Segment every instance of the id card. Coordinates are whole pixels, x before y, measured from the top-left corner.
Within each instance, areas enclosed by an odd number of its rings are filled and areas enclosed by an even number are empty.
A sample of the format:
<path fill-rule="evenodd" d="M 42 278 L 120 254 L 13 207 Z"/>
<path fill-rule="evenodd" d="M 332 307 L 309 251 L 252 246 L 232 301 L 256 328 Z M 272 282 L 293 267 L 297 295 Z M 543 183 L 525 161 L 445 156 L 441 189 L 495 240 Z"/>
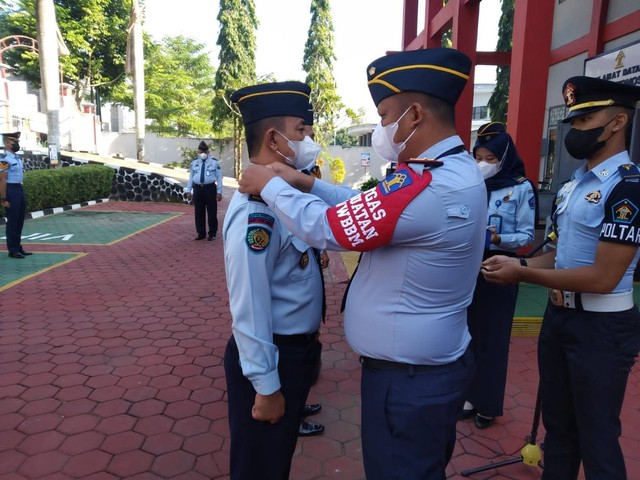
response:
<path fill-rule="evenodd" d="M 497 214 L 493 214 L 489 216 L 488 222 L 488 226 L 494 228 L 495 233 L 499 234 L 503 233 L 501 232 L 502 226 L 502 216 Z"/>

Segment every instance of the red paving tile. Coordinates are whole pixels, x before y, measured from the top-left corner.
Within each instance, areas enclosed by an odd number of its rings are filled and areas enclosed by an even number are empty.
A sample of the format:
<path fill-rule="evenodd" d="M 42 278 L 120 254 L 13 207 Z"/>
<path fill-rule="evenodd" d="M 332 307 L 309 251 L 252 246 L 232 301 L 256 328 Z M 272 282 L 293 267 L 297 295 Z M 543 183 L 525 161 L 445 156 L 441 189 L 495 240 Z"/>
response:
<path fill-rule="evenodd" d="M 196 480 L 228 478 L 228 430 L 225 385 L 222 359 L 231 323 L 224 273 L 222 241 L 193 242 L 193 212 L 187 205 L 111 202 L 87 209 L 179 213 L 177 217 L 110 245 L 33 245 L 29 250 L 82 252 L 88 255 L 19 283 L 2 292 L 3 319 L 0 323 L 0 479 L 57 479 L 112 480 L 120 478 L 139 480 L 163 478 Z M 339 304 L 349 276 L 339 254 L 331 252 L 331 267 L 326 273 L 329 312 L 323 331 L 323 372 L 309 399 L 324 406 L 314 419 L 326 425 L 324 436 L 299 439 L 292 467 L 292 480 L 364 480 L 360 439 L 359 362 L 343 337 Z M 459 423 L 455 454 L 447 470 L 449 479 L 462 479 L 460 471 L 519 457 L 530 430 L 537 387 L 536 338 L 513 337 L 511 349 L 505 413 L 491 429 L 480 431 L 469 421 Z M 632 371 L 623 412 L 623 435 L 621 442 L 626 456 L 630 479 L 640 478 L 640 369 Z M 541 469 L 518 462 L 469 476 L 474 479 L 539 479 Z M 221 222 L 229 197 L 220 204 Z M 541 426 L 537 441 L 545 439 Z"/>

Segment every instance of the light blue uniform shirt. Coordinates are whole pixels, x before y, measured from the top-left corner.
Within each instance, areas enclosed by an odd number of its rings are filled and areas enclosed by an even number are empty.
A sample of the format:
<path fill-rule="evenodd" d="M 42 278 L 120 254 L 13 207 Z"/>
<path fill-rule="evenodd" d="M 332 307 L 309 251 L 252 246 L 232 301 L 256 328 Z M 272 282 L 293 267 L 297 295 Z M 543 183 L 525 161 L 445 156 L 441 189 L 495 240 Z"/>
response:
<path fill-rule="evenodd" d="M 501 241 L 499 245 L 491 245 L 489 250 L 495 250 L 515 252 L 519 248 L 530 245 L 534 239 L 535 199 L 532 186 L 527 180 L 522 183 L 491 191 L 488 206 L 488 225 L 493 225 L 491 215 L 499 215 L 501 219 L 501 230 L 496 232 L 500 235 Z"/>
<path fill-rule="evenodd" d="M 312 249 L 302 241 L 294 237 L 275 216 L 270 208 L 260 200 L 251 200 L 249 196 L 235 192 L 224 219 L 223 230 L 225 266 L 232 322 L 232 331 L 237 344 L 243 373 L 252 383 L 257 393 L 267 396 L 281 388 L 278 373 L 278 348 L 273 343 L 273 334 L 289 335 L 314 333 L 319 330 L 322 313 L 322 294 L 321 271 Z"/>
<path fill-rule="evenodd" d="M 352 349 L 362 356 L 420 365 L 435 365 L 453 362 L 465 352 L 470 341 L 467 325 L 466 307 L 470 304 L 483 252 L 487 213 L 485 184 L 475 161 L 466 151 L 442 158 L 444 165 L 432 170 L 432 182 L 412 200 L 399 216 L 390 244 L 364 253 L 350 287 L 345 309 L 344 324 L 346 337 Z M 361 192 L 315 180 L 311 194 L 304 194 L 289 186 L 281 178 L 273 178 L 263 190 L 262 197 L 272 208 L 288 229 L 312 246 L 320 249 L 345 250 L 337 242 L 329 226 L 326 213 L 330 205 L 335 205 Z M 457 135 L 438 143 L 423 153 L 422 157 L 434 158 L 463 143 Z M 414 163 L 412 167 L 421 173 L 423 167 Z"/>
<path fill-rule="evenodd" d="M 217 185 L 217 194 L 222 194 L 223 190 L 222 171 L 218 160 L 210 156 L 204 161 L 205 175 L 203 185 L 208 185 L 214 183 Z M 190 173 L 187 185 L 185 191 L 191 194 L 194 184 L 200 184 L 201 170 L 203 167 L 203 160 L 197 158 L 192 161 L 190 168 Z"/>
<path fill-rule="evenodd" d="M 573 173 L 571 181 L 565 184 L 557 194 L 555 217 L 558 230 L 558 237 L 555 264 L 556 269 L 590 266 L 594 263 L 597 246 L 603 232 L 603 221 L 606 215 L 611 213 L 605 211 L 606 201 L 612 191 L 620 182 L 622 178 L 618 170 L 619 165 L 631 164 L 627 151 L 614 155 L 588 172 L 585 164 Z M 633 289 L 633 275 L 640 253 L 636 252 L 635 256 L 620 282 L 611 293 L 622 293 Z M 640 208 L 640 185 L 636 183 L 630 186 L 635 198 L 629 199 Z"/>
<path fill-rule="evenodd" d="M 7 151 L 5 157 L 3 161 L 8 163 L 9 167 L 5 170 L 6 176 L 6 182 L 9 184 L 22 184 L 24 176 L 24 169 L 22 161 L 19 156 L 12 152 Z"/>

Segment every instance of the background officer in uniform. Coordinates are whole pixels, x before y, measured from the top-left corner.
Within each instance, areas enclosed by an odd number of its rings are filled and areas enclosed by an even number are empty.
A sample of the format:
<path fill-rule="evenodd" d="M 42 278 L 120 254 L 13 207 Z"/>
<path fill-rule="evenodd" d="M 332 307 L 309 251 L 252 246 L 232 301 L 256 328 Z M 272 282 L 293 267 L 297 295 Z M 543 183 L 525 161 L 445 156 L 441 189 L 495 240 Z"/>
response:
<path fill-rule="evenodd" d="M 589 77 L 571 77 L 564 83 L 563 94 L 569 113 L 563 122 L 570 122 L 572 127 L 565 138 L 565 146 L 573 157 L 586 160 L 557 195 L 555 216 L 559 238 L 556 251 L 522 261 L 497 255 L 483 262 L 486 280 L 504 283 L 524 281 L 549 287 L 549 302 L 544 316 L 538 347 L 543 420 L 546 431 L 543 480 L 577 479 L 581 461 L 586 479 L 627 479 L 624 460 L 619 441 L 621 432 L 620 415 L 629 373 L 640 348 L 640 315 L 633 299 L 633 272 L 639 256 L 640 234 L 640 171 L 630 161 L 627 149 L 635 103 L 640 99 L 640 88 Z"/>
<path fill-rule="evenodd" d="M 2 205 L 5 210 L 7 220 L 6 227 L 6 243 L 9 257 L 19 259 L 23 259 L 32 253 L 24 250 L 21 244 L 21 239 L 23 226 L 26 213 L 26 202 L 23 187 L 24 169 L 22 161 L 17 153 L 20 149 L 19 141 L 21 132 L 3 133 L 3 138 L 5 149 L 5 154 L 4 158 L 0 160 L 0 170 L 4 170 L 6 181 L 6 195 L 3 195 L 2 201 Z"/>
<path fill-rule="evenodd" d="M 381 119 L 371 138 L 375 151 L 387 161 L 398 161 L 398 170 L 367 192 L 359 192 L 344 186 L 337 186 L 273 165 L 272 170 L 254 165 L 244 171 L 239 190 L 260 194 L 292 232 L 316 248 L 363 251 L 346 298 L 344 324 L 346 339 L 362 360 L 362 443 L 365 472 L 368 480 L 399 478 L 410 480 L 442 480 L 455 444 L 457 419 L 461 413 L 473 367 L 473 357 L 468 348 L 470 341 L 466 318 L 482 256 L 486 219 L 486 191 L 483 177 L 455 131 L 454 106 L 467 81 L 472 62 L 463 54 L 453 49 L 439 48 L 396 53 L 375 60 L 367 69 L 369 89 Z M 275 170 L 282 178 L 274 177 Z"/>
<path fill-rule="evenodd" d="M 487 238 L 483 259 L 499 254 L 515 256 L 518 249 L 530 246 L 534 238 L 537 215 L 537 188 L 526 178 L 524 165 L 504 124 L 499 122 L 492 122 L 479 127 L 473 154 L 484 176 L 488 194 Z M 508 357 L 512 323 L 517 301 L 518 285 L 498 285 L 486 282 L 479 272 L 472 302 L 468 310 L 468 322 L 476 364 L 476 371 L 471 391 L 464 406 L 463 418 L 474 416 L 475 425 L 481 429 L 490 427 L 495 417 L 503 415 L 503 405 L 507 374 Z"/>
<path fill-rule="evenodd" d="M 205 142 L 201 141 L 198 147 L 198 157 L 192 161 L 188 183 L 186 188 L 187 198 L 191 201 L 193 189 L 193 199 L 197 236 L 195 240 L 205 239 L 207 223 L 209 229 L 207 238 L 210 242 L 216 237 L 218 228 L 217 209 L 217 202 L 221 201 L 223 190 L 222 171 L 218 160 L 209 155 L 209 148 Z"/>
<path fill-rule="evenodd" d="M 226 214 L 223 227 L 225 263 L 233 332 L 225 352 L 224 363 L 228 395 L 229 420 L 231 439 L 230 458 L 231 480 L 280 480 L 288 478 L 304 406 L 321 353 L 318 332 L 322 316 L 322 272 L 311 247 L 294 237 L 260 198 L 235 192 Z M 310 163 L 312 151 L 303 146 L 305 112 L 308 108 L 310 87 L 301 82 L 277 82 L 246 87 L 234 92 L 231 99 L 241 112 L 245 128 L 249 156 L 251 163 L 265 165 L 278 161 L 291 170 Z"/>

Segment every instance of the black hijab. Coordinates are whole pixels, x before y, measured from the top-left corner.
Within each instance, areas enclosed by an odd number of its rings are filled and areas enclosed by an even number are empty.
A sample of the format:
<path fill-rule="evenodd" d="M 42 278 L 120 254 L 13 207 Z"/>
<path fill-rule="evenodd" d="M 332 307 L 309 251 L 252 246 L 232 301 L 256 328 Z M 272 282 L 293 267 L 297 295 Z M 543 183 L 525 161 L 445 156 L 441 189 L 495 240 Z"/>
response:
<path fill-rule="evenodd" d="M 503 188 L 514 185 L 520 184 L 526 181 L 531 185 L 535 199 L 535 223 L 538 219 L 538 195 L 537 188 L 531 181 L 526 178 L 524 163 L 519 156 L 512 139 L 506 131 L 505 125 L 500 122 L 491 122 L 481 126 L 478 130 L 478 134 L 476 142 L 473 149 L 474 158 L 478 147 L 484 147 L 490 151 L 500 160 L 498 173 L 492 177 L 485 180 L 485 183 L 489 197 L 491 192 Z"/>

